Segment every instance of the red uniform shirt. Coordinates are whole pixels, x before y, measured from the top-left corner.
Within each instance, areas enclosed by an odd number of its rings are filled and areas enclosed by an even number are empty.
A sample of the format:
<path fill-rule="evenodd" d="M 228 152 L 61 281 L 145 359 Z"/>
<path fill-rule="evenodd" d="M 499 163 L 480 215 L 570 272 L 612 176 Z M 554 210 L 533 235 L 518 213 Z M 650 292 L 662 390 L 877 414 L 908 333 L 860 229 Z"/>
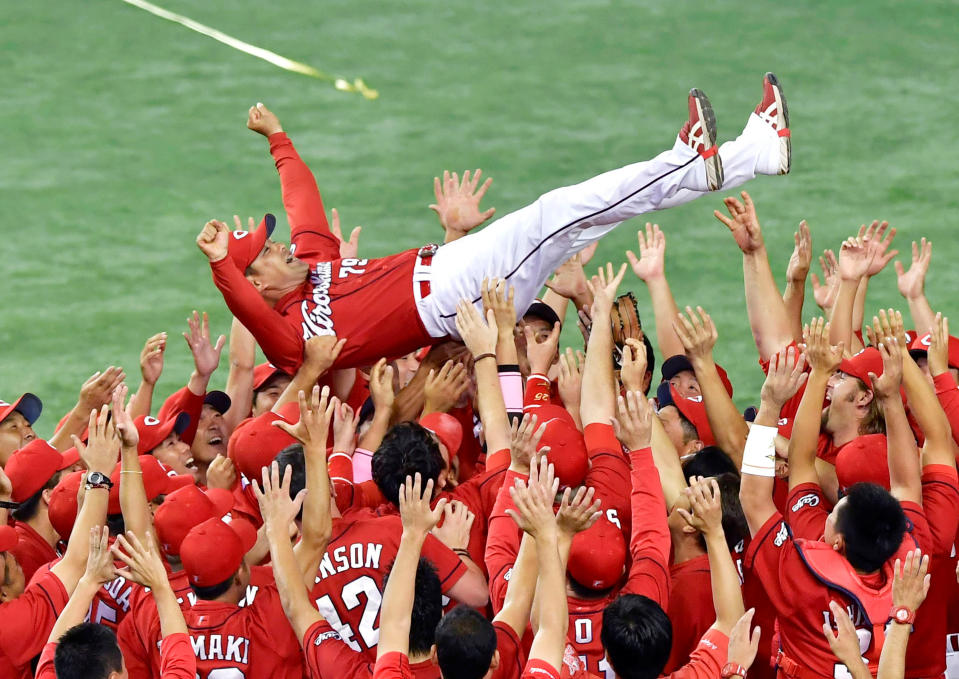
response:
<path fill-rule="evenodd" d="M 162 641 L 162 650 L 160 658 L 160 679 L 194 679 L 196 675 L 196 662 L 192 650 L 189 636 L 182 633 L 177 633 L 166 636 Z M 54 660 L 57 643 L 52 641 L 45 646 L 41 655 L 35 679 L 56 679 Z"/>
<path fill-rule="evenodd" d="M 385 578 L 398 550 L 402 527 L 399 515 L 389 514 L 379 516 L 369 509 L 360 509 L 349 513 L 346 517 L 334 520 L 332 536 L 318 569 L 315 584 L 309 594 L 321 614 L 351 649 L 364 655 L 368 662 L 374 662 L 379 635 L 379 615 Z M 428 559 L 436 569 L 444 593 L 448 592 L 466 573 L 467 568 L 455 553 L 433 536 L 428 534 L 421 555 Z"/>
<path fill-rule="evenodd" d="M 711 578 L 708 558 L 705 554 L 670 567 L 670 597 L 667 612 L 672 623 L 673 633 L 673 643 L 671 653 L 663 672 L 669 674 L 689 662 L 692 652 L 699 646 L 701 638 L 715 621 L 716 617 L 712 602 Z"/>
<path fill-rule="evenodd" d="M 41 652 L 56 621 L 69 599 L 68 595 L 60 579 L 54 574 L 48 571 L 35 578 L 18 598 L 0 605 L 0 677 L 7 679 L 28 679 L 33 676 L 30 667 L 31 660 Z"/>
<path fill-rule="evenodd" d="M 19 537 L 19 542 L 15 548 L 10 550 L 20 566 L 26 582 L 30 582 L 33 576 L 40 567 L 58 558 L 56 550 L 38 533 L 27 523 L 15 520 L 14 527 Z"/>
<path fill-rule="evenodd" d="M 105 625 L 116 632 L 119 626 L 128 614 L 135 594 L 144 590 L 141 586 L 122 577 L 118 577 L 113 580 L 102 585 L 95 594 L 88 612 L 85 621 Z M 52 566 L 60 560 L 56 559 L 41 566 L 34 575 L 31 583 L 38 580 L 48 574 Z M 114 565 L 121 569 L 126 566 L 122 561 L 116 561 Z"/>
<path fill-rule="evenodd" d="M 383 675 L 374 674 L 374 664 L 368 661 L 365 656 L 351 649 L 324 619 L 313 624 L 304 635 L 303 644 L 308 675 L 312 679 L 335 679 L 346 677 L 363 679 Z M 407 660 L 406 666 L 407 674 L 401 675 L 417 679 L 440 679 L 439 667 L 430 661 L 426 661 L 410 665 Z"/>
<path fill-rule="evenodd" d="M 339 368 L 370 365 L 383 356 L 398 357 L 435 342 L 425 330 L 415 303 L 413 273 L 418 252 L 410 250 L 380 259 L 340 259 L 338 241 L 330 233 L 319 191 L 310 170 L 300 158 L 286 134 L 281 132 L 270 136 L 270 148 L 280 175 L 284 206 L 290 223 L 292 247 L 297 258 L 310 264 L 309 274 L 302 285 L 270 307 L 229 257 L 211 263 L 213 279 L 233 314 L 249 329 L 272 364 L 292 375 L 301 364 L 305 340 L 315 336 L 335 334 L 349 339 L 336 363 Z"/>
<path fill-rule="evenodd" d="M 868 639 L 871 646 L 872 630 L 851 600 L 821 582 L 805 564 L 794 541 L 794 537 L 816 540 L 822 537 L 827 514 L 821 488 L 813 483 L 799 485 L 790 493 L 787 519 L 778 513 L 773 514 L 753 537 L 746 554 L 746 565 L 762 580 L 770 599 L 778 613 L 782 649 L 786 656 L 803 664 L 807 671 L 825 678 L 834 676 L 837 671 L 845 671 L 835 658 L 822 631 L 823 620 L 833 621 L 828 602 L 834 600 L 848 610 L 863 639 Z M 905 501 L 903 508 L 908 518 L 918 525 L 925 521 L 919 506 Z M 881 573 L 861 578 L 866 586 L 878 589 L 886 585 L 885 574 Z"/>

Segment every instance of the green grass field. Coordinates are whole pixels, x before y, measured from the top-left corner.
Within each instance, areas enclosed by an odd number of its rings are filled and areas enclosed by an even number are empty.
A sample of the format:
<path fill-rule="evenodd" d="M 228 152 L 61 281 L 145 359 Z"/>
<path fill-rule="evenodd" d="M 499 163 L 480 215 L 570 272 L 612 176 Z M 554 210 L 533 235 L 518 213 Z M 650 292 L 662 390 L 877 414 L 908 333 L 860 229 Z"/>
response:
<path fill-rule="evenodd" d="M 246 108 L 260 99 L 274 109 L 317 176 L 327 207 L 338 207 L 346 226 L 364 225 L 361 254 L 374 257 L 442 238 L 430 211 L 434 173 L 480 167 L 496 180 L 486 201 L 502 215 L 535 199 L 542 192 L 654 154 L 670 145 L 685 114 L 685 92 L 696 85 L 711 95 L 723 140 L 736 136 L 758 99 L 763 71 L 774 70 L 784 83 L 792 114 L 794 171 L 789 177 L 761 177 L 748 186 L 758 205 L 774 267 L 781 276 L 792 247 L 792 231 L 802 217 L 811 223 L 815 251 L 836 246 L 861 223 L 884 217 L 900 230 L 899 249 L 923 235 L 936 242 L 928 293 L 934 306 L 950 312 L 949 295 L 959 282 L 954 232 L 959 199 L 953 123 L 959 106 L 959 57 L 953 33 L 959 17 L 957 2 L 657 2 L 559 1 L 540 3 L 493 0 L 477 5 L 431 2 L 280 2 L 159 0 L 164 7 L 325 71 L 364 79 L 382 95 L 374 103 L 278 68 L 116 0 L 76 3 L 35 0 L 7 9 L 0 29 L 7 130 L 0 172 L 0 201 L 4 206 L 4 312 L 0 320 L 0 397 L 9 399 L 29 389 L 46 403 L 39 429 L 45 436 L 74 401 L 82 379 L 111 363 L 125 366 L 135 387 L 138 355 L 145 337 L 165 329 L 172 336 L 160 392 L 164 396 L 183 384 L 192 366 L 180 334 L 191 309 L 209 310 L 217 332 L 227 332 L 230 319 L 193 238 L 206 219 L 276 212 L 285 228 L 278 182 L 265 142 L 245 129 Z M 745 317 L 740 256 L 725 228 L 711 217 L 718 195 L 655 216 L 668 234 L 667 271 L 680 305 L 701 304 L 713 313 L 722 336 L 716 354 L 733 376 L 740 406 L 757 400 L 761 377 Z M 597 260 L 623 261 L 641 220 L 633 220 L 603 240 Z M 868 308 L 900 303 L 891 268 L 872 283 Z M 628 282 L 648 310 L 647 294 L 630 273 Z"/>

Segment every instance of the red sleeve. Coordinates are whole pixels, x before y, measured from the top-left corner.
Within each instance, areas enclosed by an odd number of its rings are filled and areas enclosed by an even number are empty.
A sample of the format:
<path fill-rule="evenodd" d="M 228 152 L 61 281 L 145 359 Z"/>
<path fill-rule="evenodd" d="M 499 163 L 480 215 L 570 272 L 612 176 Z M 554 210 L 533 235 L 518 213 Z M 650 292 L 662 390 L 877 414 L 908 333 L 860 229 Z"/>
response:
<path fill-rule="evenodd" d="M 231 312 L 253 335 L 269 361 L 280 370 L 289 374 L 294 374 L 301 364 L 304 344 L 302 333 L 277 312 L 266 302 L 229 257 L 210 263 L 214 282 Z"/>
<path fill-rule="evenodd" d="M 192 445 L 201 415 L 205 394 L 195 395 L 189 389 L 187 385 L 170 395 L 164 402 L 158 414 L 158 418 L 162 421 L 172 419 L 182 412 L 188 413 L 190 419 L 189 425 L 180 436 L 181 440 Z"/>
<path fill-rule="evenodd" d="M 603 502 L 602 509 L 610 521 L 616 520 L 623 531 L 625 537 L 631 534 L 631 514 L 629 500 L 631 492 L 629 470 L 629 465 L 611 424 L 593 423 L 584 427 L 584 436 L 590 462 L 590 467 L 584 484 L 595 489 L 597 498 Z"/>
<path fill-rule="evenodd" d="M 122 653 L 127 671 L 129 676 L 135 679 L 152 676 L 151 668 L 152 668 L 150 655 L 144 647 L 141 637 L 137 633 L 135 625 L 135 617 L 141 614 L 139 606 L 135 605 L 131 609 L 130 614 L 125 617 L 118 627 L 117 634 L 117 641 Z"/>
<path fill-rule="evenodd" d="M 824 534 L 826 521 L 828 514 L 825 508 L 827 504 L 821 488 L 818 484 L 810 482 L 798 485 L 789 494 L 787 501 L 787 512 L 785 517 L 793 536 L 813 540 L 819 540 Z"/>
<path fill-rule="evenodd" d="M 558 670 L 547 662 L 540 659 L 530 659 L 526 664 L 524 671 L 522 675 L 521 679 L 560 679 L 560 674 Z"/>
<path fill-rule="evenodd" d="M 337 632 L 324 620 L 319 620 L 309 627 L 302 640 L 308 674 L 311 679 L 329 679 L 333 677 L 350 677 L 367 678 L 373 676 L 373 667 L 363 659 L 362 655 L 354 651 L 345 643 Z"/>
<path fill-rule="evenodd" d="M 182 633 L 174 633 L 163 638 L 161 642 L 160 661 L 160 671 L 162 679 L 193 679 L 196 675 L 196 658 L 193 651 L 189 635 Z"/>
<path fill-rule="evenodd" d="M 409 665 L 408 655 L 400 652 L 389 652 L 377 658 L 373 674 L 374 679 L 413 679 L 413 675 Z"/>
<path fill-rule="evenodd" d="M 754 576 L 763 583 L 765 592 L 779 616 L 792 615 L 794 605 L 784 594 L 780 571 L 781 561 L 786 550 L 796 551 L 792 537 L 782 515 L 777 512 L 772 515 L 752 537 L 746 550 L 743 560 L 743 566 L 748 572 L 747 577 Z"/>
<path fill-rule="evenodd" d="M 714 679 L 720 676 L 722 667 L 726 664 L 729 644 L 729 637 L 720 630 L 710 628 L 704 635 L 690 657 L 690 662 L 667 676 L 671 679 Z"/>
<path fill-rule="evenodd" d="M 301 159 L 288 136 L 283 131 L 269 136 L 270 149 L 280 177 L 283 202 L 291 228 L 291 241 L 299 258 L 308 258 L 328 261 L 340 259 L 339 243 L 330 231 L 320 193 L 313 175 L 309 168 Z"/>
<path fill-rule="evenodd" d="M 940 555 L 948 557 L 951 553 L 952 547 L 959 524 L 959 479 L 956 468 L 946 465 L 931 465 L 924 467 L 922 475 L 922 509 L 927 519 L 932 540 L 932 555 Z"/>
<path fill-rule="evenodd" d="M 523 649 L 521 640 L 513 629 L 503 622 L 495 621 L 493 625 L 497 643 L 496 649 L 499 653 L 500 659 L 499 665 L 492 675 L 492 679 L 519 679 L 522 673 L 525 662 L 525 653 Z"/>
<path fill-rule="evenodd" d="M 436 569 L 443 592 L 447 592 L 467 573 L 467 567 L 454 552 L 432 534 L 428 534 L 422 548 L 422 555 L 428 559 Z"/>
<path fill-rule="evenodd" d="M 353 479 L 352 458 L 344 453 L 332 453 L 328 458 L 328 473 L 333 489 L 338 510 L 342 513 L 354 505 L 354 486 Z"/>
<path fill-rule="evenodd" d="M 518 554 L 521 540 L 521 531 L 505 510 L 514 507 L 509 491 L 516 478 L 526 478 L 512 471 L 507 471 L 498 493 L 490 516 L 485 553 L 485 561 L 489 576 L 490 602 L 493 612 L 498 613 L 502 608 L 508 584 L 509 574 Z"/>
<path fill-rule="evenodd" d="M 630 543 L 631 562 L 628 579 L 622 591 L 627 593 L 644 595 L 656 602 L 666 611 L 668 605 L 669 579 L 668 568 L 671 542 L 661 481 L 650 448 L 629 452 L 632 464 L 631 479 L 632 484 L 631 499 L 632 527 Z"/>
<path fill-rule="evenodd" d="M 496 451 L 486 456 L 486 472 L 493 472 L 507 469 L 511 461 L 510 451 L 509 448 L 505 448 Z"/>
<path fill-rule="evenodd" d="M 551 384 L 547 377 L 540 375 L 531 375 L 527 380 L 524 396 L 524 407 L 543 405 L 551 403 Z"/>
<path fill-rule="evenodd" d="M 4 655 L 14 666 L 23 667 L 42 651 L 57 619 L 70 598 L 58 576 L 48 571 L 34 580 L 19 597 L 6 603 L 0 604 L 0 617 L 4 621 L 0 628 L 0 656 Z"/>
<path fill-rule="evenodd" d="M 933 381 L 937 397 L 941 406 L 944 410 L 952 428 L 952 434 L 955 441 L 959 444 L 959 386 L 956 382 L 951 373 L 948 371 L 935 377 Z"/>
<path fill-rule="evenodd" d="M 54 661 L 57 642 L 49 642 L 44 647 L 40 657 L 35 676 L 35 679 L 57 679 L 56 674 Z"/>

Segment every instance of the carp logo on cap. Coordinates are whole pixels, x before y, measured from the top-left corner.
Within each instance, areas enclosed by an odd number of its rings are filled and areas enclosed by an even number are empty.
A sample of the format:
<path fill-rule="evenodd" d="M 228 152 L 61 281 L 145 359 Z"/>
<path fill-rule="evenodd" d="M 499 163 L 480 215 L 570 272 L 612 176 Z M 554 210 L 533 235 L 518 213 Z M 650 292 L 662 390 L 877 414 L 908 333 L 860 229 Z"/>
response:
<path fill-rule="evenodd" d="M 232 230 L 232 235 L 235 239 L 239 240 L 247 236 L 249 232 L 245 230 Z"/>
<path fill-rule="evenodd" d="M 144 417 L 143 424 L 149 426 L 155 426 L 160 424 L 160 420 L 155 417 L 147 415 L 149 416 Z"/>

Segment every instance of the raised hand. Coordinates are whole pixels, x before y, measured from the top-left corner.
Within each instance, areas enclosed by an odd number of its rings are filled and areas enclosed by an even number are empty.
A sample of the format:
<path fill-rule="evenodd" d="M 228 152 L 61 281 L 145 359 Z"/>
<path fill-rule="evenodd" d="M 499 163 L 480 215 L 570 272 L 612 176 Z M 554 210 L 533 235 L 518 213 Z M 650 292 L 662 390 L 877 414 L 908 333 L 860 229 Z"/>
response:
<path fill-rule="evenodd" d="M 538 426 L 537 416 L 526 412 L 521 421 L 513 420 L 511 424 L 511 439 L 510 444 L 511 468 L 525 473 L 529 468 L 538 448 L 539 443 L 546 429 L 546 422 Z"/>
<path fill-rule="evenodd" d="M 928 593 L 931 576 L 928 572 L 929 556 L 924 554 L 918 549 L 907 553 L 905 563 L 901 564 L 898 558 L 894 566 L 893 595 L 893 606 L 903 606 L 914 612 L 922 604 Z"/>
<path fill-rule="evenodd" d="M 799 230 L 794 233 L 794 241 L 795 245 L 787 266 L 786 277 L 788 282 L 803 284 L 807 277 L 811 265 L 812 255 L 812 247 L 811 234 L 806 221 L 802 220 L 799 224 Z"/>
<path fill-rule="evenodd" d="M 714 209 L 714 216 L 728 227 L 741 251 L 745 254 L 750 254 L 764 248 L 764 242 L 758 218 L 753 201 L 747 192 L 741 192 L 742 202 L 734 197 L 728 197 L 723 200 L 725 207 L 729 213 L 729 217 Z"/>
<path fill-rule="evenodd" d="M 352 456 L 356 446 L 356 432 L 358 421 L 353 408 L 346 403 L 341 403 L 339 407 L 335 409 L 333 420 L 333 451 L 338 452 L 342 452 Z"/>
<path fill-rule="evenodd" d="M 275 114 L 268 110 L 263 103 L 259 102 L 254 106 L 249 108 L 247 126 L 250 129 L 267 137 L 279 132 L 283 132 L 280 122 Z"/>
<path fill-rule="evenodd" d="M 626 256 L 635 275 L 645 282 L 654 279 L 663 277 L 665 272 L 665 264 L 664 266 L 666 243 L 665 236 L 658 225 L 647 222 L 645 226 L 645 232 L 641 230 L 638 233 L 639 257 L 631 250 L 626 251 Z"/>
<path fill-rule="evenodd" d="M 259 504 L 261 514 L 268 531 L 272 532 L 276 535 L 289 535 L 290 527 L 300 512 L 308 489 L 304 488 L 299 491 L 294 499 L 290 497 L 290 487 L 292 476 L 292 466 L 286 466 L 281 481 L 278 462 L 273 461 L 270 466 L 262 468 L 262 478 L 259 488 L 255 482 L 252 484 L 254 493 Z"/>
<path fill-rule="evenodd" d="M 78 402 L 76 408 L 76 413 L 88 413 L 92 410 L 97 410 L 112 401 L 114 391 L 125 379 L 125 374 L 122 368 L 110 366 L 102 372 L 98 371 L 85 381 L 81 387 Z"/>
<path fill-rule="evenodd" d="M 495 354 L 498 332 L 498 328 L 493 309 L 487 311 L 485 321 L 474 306 L 465 300 L 461 300 L 457 305 L 457 313 L 455 323 L 458 332 L 474 358 L 486 354 Z"/>
<path fill-rule="evenodd" d="M 924 294 L 924 286 L 932 255 L 932 242 L 922 238 L 920 244 L 912 242 L 912 259 L 910 267 L 907 272 L 900 261 L 896 261 L 894 264 L 897 275 L 897 284 L 900 294 L 907 299 L 921 298 Z"/>
<path fill-rule="evenodd" d="M 140 363 L 141 377 L 145 383 L 155 385 L 162 373 L 164 362 L 164 352 L 166 347 L 167 333 L 161 332 L 150 337 L 146 342 L 140 354 Z"/>
<path fill-rule="evenodd" d="M 562 297 L 572 300 L 582 297 L 588 292 L 584 270 L 583 252 L 578 252 L 561 265 L 554 273 L 553 277 L 545 283 L 546 287 Z M 594 251 L 599 241 L 595 241 L 587 249 Z"/>
<path fill-rule="evenodd" d="M 686 353 L 691 361 L 702 360 L 712 360 L 712 351 L 719 336 L 714 323 L 711 318 L 701 307 L 697 307 L 698 317 L 693 313 L 692 307 L 687 306 L 686 311 L 688 318 L 680 312 L 673 322 L 673 328 L 683 345 Z"/>
<path fill-rule="evenodd" d="M 838 369 L 842 359 L 844 346 L 843 341 L 834 346 L 829 343 L 829 333 L 830 325 L 821 317 L 812 320 L 808 325 L 804 326 L 803 336 L 806 359 L 814 372 L 826 373 L 830 375 Z"/>
<path fill-rule="evenodd" d="M 880 222 L 875 219 L 869 227 L 861 226 L 858 237 L 862 239 L 869 252 L 870 265 L 865 275 L 872 277 L 879 273 L 888 263 L 894 257 L 899 254 L 898 250 L 889 251 L 889 247 L 896 234 L 896 228 L 889 229 L 887 221 Z"/>
<path fill-rule="evenodd" d="M 344 238 L 342 233 L 339 216 L 337 209 L 333 207 L 330 231 L 339 243 L 339 253 L 341 258 L 356 258 L 358 254 L 358 240 L 363 227 L 357 226 L 352 230 L 348 239 Z"/>
<path fill-rule="evenodd" d="M 883 360 L 883 372 L 881 377 L 870 371 L 868 375 L 872 383 L 875 396 L 881 399 L 900 398 L 900 388 L 902 380 L 903 358 L 896 337 L 886 337 L 877 346 Z"/>
<path fill-rule="evenodd" d="M 631 451 L 641 450 L 650 446 L 652 430 L 652 408 L 641 391 L 627 391 L 625 396 L 617 396 L 617 417 L 613 419 L 613 423 L 617 438 Z"/>
<path fill-rule="evenodd" d="M 516 478 L 515 486 L 509 489 L 516 508 L 506 510 L 521 529 L 534 538 L 557 531 L 556 520 L 553 511 L 553 502 L 559 486 L 559 480 L 555 478 L 553 468 L 544 455 L 537 464 L 531 465 L 528 483 Z"/>
<path fill-rule="evenodd" d="M 219 365 L 221 353 L 226 341 L 225 335 L 219 335 L 215 347 L 211 342 L 208 313 L 204 312 L 202 316 L 202 323 L 199 313 L 194 310 L 192 316 L 187 318 L 189 329 L 183 335 L 192 353 L 196 370 L 198 374 L 204 377 L 209 377 Z"/>
<path fill-rule="evenodd" d="M 339 339 L 334 335 L 324 335 L 313 337 L 306 341 L 304 347 L 304 365 L 309 374 L 321 375 L 328 371 L 335 363 L 347 341 L 346 338 Z"/>
<path fill-rule="evenodd" d="M 523 327 L 526 343 L 526 351 L 532 373 L 546 374 L 557 355 L 561 331 L 561 325 L 556 323 L 547 337 L 541 342 L 537 342 L 536 333 L 533 328 L 527 325 Z"/>
<path fill-rule="evenodd" d="M 838 294 L 839 285 L 838 262 L 832 250 L 825 250 L 819 261 L 823 274 L 822 283 L 814 272 L 811 279 L 815 303 L 823 310 L 827 312 L 832 309 Z"/>
<path fill-rule="evenodd" d="M 590 316 L 595 318 L 598 311 L 602 310 L 608 313 L 616 297 L 618 288 L 624 276 L 627 267 L 624 262 L 616 273 L 612 263 L 607 263 L 605 268 L 599 267 L 597 275 L 587 282 L 588 287 L 594 298 Z"/>
<path fill-rule="evenodd" d="M 581 399 L 583 366 L 585 361 L 585 355 L 580 351 L 574 352 L 572 348 L 567 348 L 565 352 L 560 354 L 559 363 L 558 391 L 563 404 L 569 407 L 575 407 L 577 411 Z"/>
<path fill-rule="evenodd" d="M 198 247 L 207 257 L 210 262 L 215 262 L 224 259 L 228 254 L 228 248 L 230 233 L 229 227 L 223 222 L 219 220 L 210 220 L 204 226 L 196 238 L 196 243 Z"/>
<path fill-rule="evenodd" d="M 207 487 L 212 488 L 218 488 L 228 490 L 232 490 L 237 480 L 237 475 L 235 467 L 231 459 L 228 457 L 218 454 L 210 464 L 206 472 Z"/>
<path fill-rule="evenodd" d="M 690 503 L 691 512 L 679 506 L 677 510 L 687 524 L 704 535 L 715 534 L 722 531 L 722 507 L 720 490 L 716 478 L 692 477 L 690 481 L 690 486 L 683 490 Z"/>
<path fill-rule="evenodd" d="M 387 410 L 391 409 L 395 399 L 395 395 L 393 381 L 394 370 L 392 365 L 388 364 L 385 358 L 381 358 L 373 367 L 371 371 L 369 386 L 375 410 L 383 409 Z"/>
<path fill-rule="evenodd" d="M 838 261 L 838 272 L 841 280 L 857 282 L 866 276 L 873 264 L 873 258 L 871 250 L 861 238 L 849 238 L 841 245 Z"/>
<path fill-rule="evenodd" d="M 113 424 L 110 420 L 108 406 L 104 404 L 98 412 L 94 410 L 90 412 L 88 424 L 88 439 L 86 445 L 76 436 L 72 436 L 73 443 L 77 449 L 82 460 L 89 471 L 98 471 L 109 476 L 112 472 L 119 455 L 119 440 Z"/>
<path fill-rule="evenodd" d="M 470 384 L 470 376 L 463 363 L 456 361 L 447 361 L 438 372 L 432 369 L 428 373 L 424 389 L 425 402 L 424 411 L 431 412 L 447 412 L 455 407 L 460 401 Z"/>
<path fill-rule="evenodd" d="M 806 382 L 808 375 L 804 370 L 805 366 L 805 355 L 798 352 L 795 347 L 790 346 L 785 353 L 779 352 L 770 357 L 769 368 L 761 392 L 761 401 L 773 404 L 773 410 L 778 414 L 784 404 L 797 393 L 800 387 Z"/>
<path fill-rule="evenodd" d="M 298 399 L 300 415 L 299 421 L 294 424 L 281 420 L 274 421 L 272 425 L 278 427 L 298 440 L 307 448 L 316 447 L 321 447 L 325 449 L 328 430 L 331 419 L 339 401 L 336 397 L 330 398 L 330 387 L 324 386 L 321 391 L 320 386 L 314 386 L 311 393 L 311 397 L 309 403 L 303 390 L 298 392 Z"/>
<path fill-rule="evenodd" d="M 446 504 L 444 508 L 442 525 L 438 525 L 432 529 L 433 535 L 452 550 L 460 550 L 467 549 L 470 537 L 470 532 L 475 516 L 462 502 L 454 500 Z"/>
<path fill-rule="evenodd" d="M 852 676 L 857 676 L 852 669 L 864 664 L 860 650 L 860 641 L 855 627 L 845 609 L 835 601 L 830 601 L 829 606 L 833 617 L 836 622 L 837 629 L 834 633 L 828 621 L 823 623 L 823 631 L 829 645 L 836 657 L 853 672 Z"/>
<path fill-rule="evenodd" d="M 754 661 L 757 654 L 761 635 L 761 630 L 758 626 L 750 631 L 755 609 L 750 607 L 734 626 L 730 633 L 727 658 L 729 663 L 736 664 L 748 670 Z"/>
<path fill-rule="evenodd" d="M 602 515 L 601 507 L 603 503 L 598 499 L 594 500 L 594 489 L 582 486 L 572 495 L 573 489 L 569 488 L 564 490 L 560 508 L 556 515 L 557 529 L 571 538 L 577 533 L 589 529 Z"/>
<path fill-rule="evenodd" d="M 123 448 L 136 450 L 139 440 L 139 435 L 134 423 L 125 406 L 128 388 L 125 383 L 117 386 L 113 392 L 111 409 L 113 422 Z"/>
<path fill-rule="evenodd" d="M 117 569 L 117 574 L 152 590 L 159 590 L 170 587 L 168 575 L 156 545 L 156 541 L 150 533 L 146 532 L 144 542 L 140 541 L 132 531 L 128 531 L 125 535 L 118 535 L 116 541 L 112 547 L 113 556 L 127 565 L 126 569 Z"/>
<path fill-rule="evenodd" d="M 624 387 L 628 391 L 642 392 L 648 365 L 648 360 L 646 347 L 643 341 L 631 338 L 627 338 L 623 347 L 620 370 L 620 379 Z"/>
<path fill-rule="evenodd" d="M 447 235 L 445 242 L 449 242 L 466 234 L 492 217 L 495 212 L 495 207 L 480 213 L 479 204 L 493 181 L 489 178 L 479 187 L 482 170 L 476 169 L 471 178 L 469 170 L 465 171 L 461 182 L 456 172 L 451 173 L 444 170 L 442 182 L 439 177 L 434 177 L 434 191 L 436 203 L 429 205 L 430 209 L 437 213 L 440 223 Z"/>
<path fill-rule="evenodd" d="M 873 325 L 865 327 L 867 337 L 871 344 L 877 345 L 887 337 L 895 337 L 898 341 L 898 348 L 902 351 L 908 350 L 909 343 L 905 331 L 901 312 L 893 309 L 884 310 L 880 309 L 877 315 L 873 317 Z"/>
<path fill-rule="evenodd" d="M 934 377 L 947 372 L 949 368 L 948 359 L 949 331 L 948 319 L 940 313 L 936 313 L 933 325 L 930 332 L 930 344 L 928 348 L 928 364 L 930 372 Z"/>
<path fill-rule="evenodd" d="M 517 317 L 514 302 L 514 288 L 507 283 L 505 279 L 489 278 L 483 280 L 481 288 L 481 295 L 485 316 L 492 309 L 497 327 L 502 332 L 512 333 L 512 328 L 516 325 Z"/>
<path fill-rule="evenodd" d="M 436 502 L 435 507 L 431 508 L 430 503 L 433 493 L 433 480 L 429 478 L 424 489 L 420 473 L 416 472 L 414 477 L 407 476 L 404 484 L 399 487 L 399 507 L 404 533 L 408 532 L 415 536 L 425 538 L 426 534 L 433 530 L 443 515 L 445 506 L 447 502 L 446 498 L 441 498 Z"/>
<path fill-rule="evenodd" d="M 86 568 L 82 579 L 91 584 L 100 585 L 113 580 L 116 576 L 116 571 L 109 543 L 109 529 L 105 526 L 97 526 L 90 529 L 89 542 L 90 543 Z"/>

